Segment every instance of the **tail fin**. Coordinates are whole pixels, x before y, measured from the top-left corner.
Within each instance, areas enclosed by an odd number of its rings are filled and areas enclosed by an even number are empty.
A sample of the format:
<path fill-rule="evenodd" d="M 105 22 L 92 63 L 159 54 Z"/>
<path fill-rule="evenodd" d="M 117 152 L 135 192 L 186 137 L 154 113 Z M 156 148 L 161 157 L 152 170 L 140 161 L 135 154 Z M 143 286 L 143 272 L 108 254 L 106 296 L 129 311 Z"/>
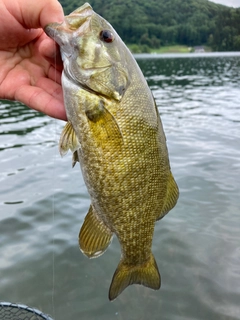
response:
<path fill-rule="evenodd" d="M 128 286 L 132 284 L 141 284 L 145 286 L 156 290 L 160 288 L 161 283 L 161 279 L 156 262 L 152 253 L 147 261 L 140 265 L 129 265 L 123 262 L 125 260 L 121 260 L 114 274 L 111 285 L 109 291 L 109 300 L 113 300 Z"/>

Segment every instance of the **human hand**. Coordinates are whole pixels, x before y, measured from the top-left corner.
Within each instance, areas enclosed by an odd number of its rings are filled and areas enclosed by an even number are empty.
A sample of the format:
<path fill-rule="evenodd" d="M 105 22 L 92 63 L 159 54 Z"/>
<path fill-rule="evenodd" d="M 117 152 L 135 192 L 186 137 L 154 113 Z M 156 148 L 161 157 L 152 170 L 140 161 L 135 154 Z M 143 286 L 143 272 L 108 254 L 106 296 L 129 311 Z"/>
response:
<path fill-rule="evenodd" d="M 62 22 L 64 18 L 63 10 L 60 4 L 57 0 L 0 0 L 1 23 L 0 26 L 0 99 L 18 100 L 29 106 L 29 107 L 55 118 L 66 120 L 66 114 L 63 102 L 63 97 L 61 85 L 61 79 L 62 63 L 59 51 L 54 41 L 47 36 L 43 29 L 49 22 Z"/>

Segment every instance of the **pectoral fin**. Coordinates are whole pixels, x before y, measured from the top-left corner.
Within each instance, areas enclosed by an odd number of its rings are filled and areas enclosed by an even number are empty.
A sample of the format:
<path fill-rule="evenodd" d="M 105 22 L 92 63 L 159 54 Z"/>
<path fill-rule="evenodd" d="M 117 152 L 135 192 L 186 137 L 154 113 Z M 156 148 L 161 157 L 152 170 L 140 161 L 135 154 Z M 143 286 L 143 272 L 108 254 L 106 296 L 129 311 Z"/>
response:
<path fill-rule="evenodd" d="M 115 118 L 109 110 L 105 107 L 104 102 L 100 99 L 99 104 L 95 105 L 88 106 L 85 112 L 89 120 L 89 124 L 91 131 L 94 136 L 95 140 L 97 140 L 102 146 L 107 143 L 112 143 L 120 146 L 123 142 L 123 137 L 121 131 L 117 122 Z"/>
<path fill-rule="evenodd" d="M 162 218 L 176 205 L 179 195 L 179 190 L 177 185 L 173 177 L 172 173 L 170 173 L 167 186 L 167 193 L 166 195 L 164 204 L 160 214 L 157 218 L 156 220 L 160 220 Z"/>
<path fill-rule="evenodd" d="M 88 213 L 81 228 L 79 235 L 79 245 L 81 250 L 84 254 L 90 258 L 94 258 L 99 256 L 104 253 L 104 252 L 110 244 L 112 239 L 112 233 L 110 229 L 99 219 L 92 205 L 91 205 L 89 209 Z"/>
<path fill-rule="evenodd" d="M 69 122 L 67 122 L 61 134 L 59 144 L 59 149 L 61 156 L 63 156 L 68 152 L 69 148 L 73 153 L 81 147 L 77 137 L 71 123 Z"/>

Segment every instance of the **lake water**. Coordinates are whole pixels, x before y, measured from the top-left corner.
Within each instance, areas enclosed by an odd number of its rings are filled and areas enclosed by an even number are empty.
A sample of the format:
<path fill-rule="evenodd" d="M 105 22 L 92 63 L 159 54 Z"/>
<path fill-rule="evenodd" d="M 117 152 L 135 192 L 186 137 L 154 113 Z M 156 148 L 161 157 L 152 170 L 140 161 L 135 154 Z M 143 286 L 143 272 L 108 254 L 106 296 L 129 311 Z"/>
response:
<path fill-rule="evenodd" d="M 78 249 L 78 233 L 90 203 L 88 195 L 78 165 L 71 169 L 71 155 L 61 158 L 58 153 L 58 139 L 64 123 L 42 115 L 18 103 L 2 101 L 0 107 L 0 279 L 0 300 L 29 305 L 49 314 L 56 320 L 94 319 L 103 320 L 158 320 L 194 320 L 240 320 L 240 54 L 228 54 L 173 56 L 137 56 L 138 61 L 156 99 L 166 134 L 172 170 L 180 190 L 178 205 L 156 224 L 153 245 L 153 250 L 162 278 L 162 287 L 158 292 L 138 285 L 129 287 L 114 301 L 110 303 L 107 296 L 111 279 L 120 258 L 120 249 L 116 237 L 105 254 L 98 259 L 88 260 Z"/>

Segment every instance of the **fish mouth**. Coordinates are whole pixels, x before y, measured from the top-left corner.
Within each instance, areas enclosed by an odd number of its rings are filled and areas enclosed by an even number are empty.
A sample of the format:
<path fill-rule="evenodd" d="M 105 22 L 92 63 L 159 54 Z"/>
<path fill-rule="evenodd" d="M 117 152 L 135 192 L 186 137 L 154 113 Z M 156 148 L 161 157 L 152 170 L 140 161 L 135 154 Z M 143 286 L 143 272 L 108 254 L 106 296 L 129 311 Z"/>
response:
<path fill-rule="evenodd" d="M 57 42 L 60 47 L 63 45 L 62 37 L 60 33 L 60 27 L 64 24 L 62 23 L 51 23 L 46 26 L 45 26 L 44 30 L 46 34 L 56 42 Z"/>
<path fill-rule="evenodd" d="M 46 34 L 56 42 L 57 42 L 60 47 L 65 51 L 64 46 L 68 44 L 71 37 L 75 31 L 79 36 L 88 28 L 89 24 L 84 22 L 89 22 L 90 18 L 94 13 L 93 9 L 89 3 L 86 3 L 74 11 L 69 15 L 64 17 L 64 21 L 61 23 L 54 22 L 49 24 L 45 26 L 44 30 Z"/>

